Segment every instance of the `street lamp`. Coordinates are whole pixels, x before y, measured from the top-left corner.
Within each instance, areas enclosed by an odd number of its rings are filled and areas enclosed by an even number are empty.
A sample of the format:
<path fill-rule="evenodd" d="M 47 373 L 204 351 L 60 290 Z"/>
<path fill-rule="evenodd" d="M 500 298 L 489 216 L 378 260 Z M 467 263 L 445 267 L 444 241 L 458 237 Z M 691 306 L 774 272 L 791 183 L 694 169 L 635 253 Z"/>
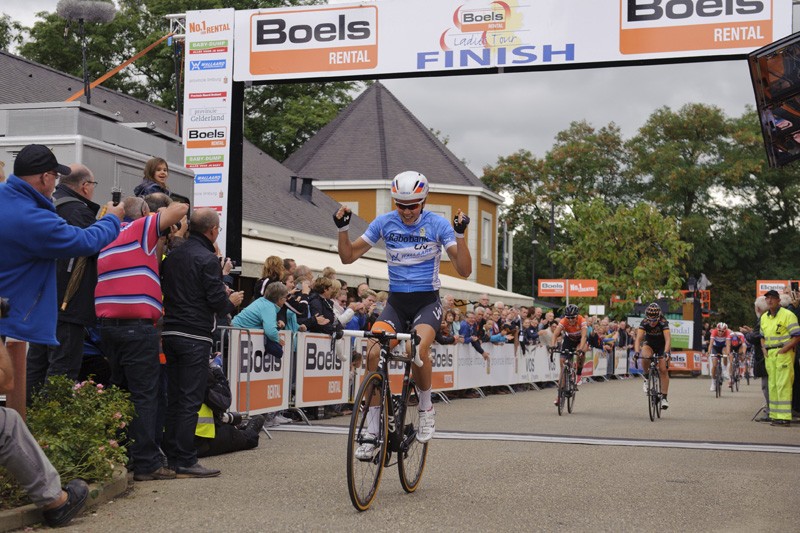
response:
<path fill-rule="evenodd" d="M 91 22 L 107 24 L 113 20 L 116 14 L 116 9 L 114 5 L 106 2 L 90 0 L 60 0 L 56 7 L 56 11 L 59 16 L 69 21 L 77 21 L 79 29 L 79 36 L 81 43 L 84 92 L 87 104 L 91 104 L 91 89 L 88 72 L 87 63 L 87 46 L 85 30 L 84 26 L 86 22 Z"/>
<path fill-rule="evenodd" d="M 532 297 L 535 301 L 536 293 L 536 280 L 535 271 L 536 257 L 535 253 L 536 247 L 539 243 L 535 238 L 532 241 Z"/>

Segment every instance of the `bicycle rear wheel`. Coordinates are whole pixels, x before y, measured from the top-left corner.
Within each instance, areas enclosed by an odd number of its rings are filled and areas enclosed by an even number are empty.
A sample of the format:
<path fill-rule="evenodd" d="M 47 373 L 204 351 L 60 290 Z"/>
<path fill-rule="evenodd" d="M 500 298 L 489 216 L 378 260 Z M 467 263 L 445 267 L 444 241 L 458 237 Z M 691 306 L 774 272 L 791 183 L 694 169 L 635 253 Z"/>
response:
<path fill-rule="evenodd" d="M 411 493 L 415 491 L 420 483 L 426 462 L 428 443 L 421 443 L 416 440 L 416 434 L 419 427 L 419 400 L 416 387 L 413 380 L 410 384 L 406 402 L 405 415 L 403 423 L 403 439 L 399 446 L 398 455 L 398 466 L 401 485 L 406 492 Z"/>
<path fill-rule="evenodd" d="M 652 371 L 648 371 L 647 378 L 648 394 L 647 392 L 648 411 L 649 417 L 651 421 L 655 421 L 656 415 L 656 403 L 654 402 L 654 398 L 656 393 L 656 389 L 654 387 L 655 380 Z"/>
<path fill-rule="evenodd" d="M 348 490 L 352 504 L 359 511 L 366 511 L 374 499 L 381 480 L 387 448 L 387 433 L 388 399 L 384 394 L 384 378 L 380 373 L 372 372 L 366 376 L 356 396 L 349 429 L 347 453 L 347 474 Z M 379 431 L 376 436 L 368 433 L 367 415 L 371 404 L 378 404 Z M 356 457 L 356 450 L 364 443 L 375 445 L 374 458 L 367 460 L 361 460 Z"/>
<path fill-rule="evenodd" d="M 568 378 L 568 371 L 565 366 L 562 370 L 558 385 L 558 400 L 557 407 L 558 415 L 561 416 L 563 411 L 564 404 L 566 400 L 566 386 Z"/>
<path fill-rule="evenodd" d="M 568 384 L 568 394 L 566 399 L 567 403 L 567 407 L 568 413 L 572 414 L 575 399 L 577 393 L 576 378 L 575 374 L 571 372 L 570 377 Z"/>
<path fill-rule="evenodd" d="M 751 367 L 749 361 L 745 364 L 745 377 L 746 383 L 749 387 L 750 384 L 751 374 Z"/>

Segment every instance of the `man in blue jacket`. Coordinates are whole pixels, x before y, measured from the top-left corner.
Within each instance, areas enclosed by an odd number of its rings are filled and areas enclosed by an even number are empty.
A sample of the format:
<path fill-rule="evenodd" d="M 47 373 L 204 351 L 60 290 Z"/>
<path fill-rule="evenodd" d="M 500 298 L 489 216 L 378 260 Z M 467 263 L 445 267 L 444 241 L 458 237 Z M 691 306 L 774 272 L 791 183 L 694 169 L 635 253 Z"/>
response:
<path fill-rule="evenodd" d="M 0 336 L 42 344 L 57 345 L 56 326 L 58 309 L 56 283 L 56 259 L 93 255 L 116 238 L 120 230 L 120 222 L 123 216 L 122 207 L 107 203 L 107 215 L 85 229 L 70 225 L 56 213 L 52 198 L 58 176 L 69 174 L 70 168 L 59 163 L 51 150 L 42 145 L 31 144 L 21 149 L 14 163 L 14 172 L 6 183 L 0 184 L 0 212 L 5 214 L 0 229 L 0 248 L 3 252 L 3 267 L 0 271 L 0 295 L 9 299 L 11 308 L 8 318 L 0 322 Z"/>

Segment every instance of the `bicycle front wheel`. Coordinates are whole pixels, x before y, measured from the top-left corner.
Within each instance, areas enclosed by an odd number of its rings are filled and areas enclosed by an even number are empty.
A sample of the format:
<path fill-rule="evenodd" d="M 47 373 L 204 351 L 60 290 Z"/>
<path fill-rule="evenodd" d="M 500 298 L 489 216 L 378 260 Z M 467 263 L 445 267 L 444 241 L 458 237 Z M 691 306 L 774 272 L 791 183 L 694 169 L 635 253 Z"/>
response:
<path fill-rule="evenodd" d="M 661 418 L 661 391 L 660 376 L 659 372 L 653 372 L 652 378 L 653 380 L 653 399 L 654 407 L 657 418 Z"/>
<path fill-rule="evenodd" d="M 398 466 L 401 485 L 406 492 L 411 493 L 415 491 L 419 485 L 425 467 L 428 448 L 428 443 L 421 443 L 416 440 L 416 434 L 419 427 L 419 400 L 416 387 L 413 380 L 410 384 L 405 409 L 405 419 L 403 423 L 403 438 L 398 451 Z"/>
<path fill-rule="evenodd" d="M 722 373 L 722 369 L 721 365 L 717 365 L 717 369 L 715 386 L 715 390 L 716 398 L 721 397 L 723 378 Z"/>
<path fill-rule="evenodd" d="M 748 360 L 748 362 L 745 366 L 745 377 L 746 383 L 749 387 L 750 383 L 751 375 L 751 367 Z"/>
<path fill-rule="evenodd" d="M 569 383 L 569 391 L 567 397 L 566 397 L 568 413 L 572 414 L 575 399 L 577 392 L 576 379 L 575 374 L 571 373 Z"/>
<path fill-rule="evenodd" d="M 384 390 L 384 378 L 380 373 L 372 372 L 366 376 L 356 396 L 349 429 L 347 453 L 347 477 L 349 496 L 354 507 L 359 511 L 367 510 L 375 498 L 382 476 L 387 449 L 387 420 L 389 405 Z M 377 433 L 369 432 L 368 418 L 377 417 Z M 371 452 L 365 458 L 364 449 L 372 446 Z M 370 413 L 370 405 L 377 408 Z M 373 432 L 375 424 L 373 419 Z"/>
<path fill-rule="evenodd" d="M 654 400 L 655 396 L 657 393 L 654 385 L 655 383 L 654 375 L 652 371 L 650 371 L 647 376 L 647 380 L 648 394 L 647 393 L 648 411 L 649 417 L 651 421 L 655 421 L 656 415 L 656 403 Z"/>
<path fill-rule="evenodd" d="M 558 385 L 558 400 L 557 407 L 558 415 L 561 416 L 563 411 L 565 400 L 566 402 L 566 395 L 568 379 L 568 371 L 565 366 L 562 370 Z"/>

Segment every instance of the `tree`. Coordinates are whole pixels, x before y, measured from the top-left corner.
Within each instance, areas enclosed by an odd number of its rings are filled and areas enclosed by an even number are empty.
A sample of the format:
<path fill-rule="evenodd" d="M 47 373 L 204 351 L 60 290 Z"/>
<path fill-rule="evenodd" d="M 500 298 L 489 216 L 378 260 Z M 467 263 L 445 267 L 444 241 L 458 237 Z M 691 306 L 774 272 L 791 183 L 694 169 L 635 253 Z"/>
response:
<path fill-rule="evenodd" d="M 24 32 L 24 29 L 21 24 L 11 19 L 9 15 L 3 14 L 0 18 L 0 50 L 7 51 L 13 46 L 11 45 L 20 44 L 22 40 Z"/>
<path fill-rule="evenodd" d="M 619 127 L 612 123 L 597 130 L 585 121 L 571 123 L 568 129 L 560 132 L 556 135 L 556 142 L 546 156 L 547 178 L 543 186 L 553 191 L 553 195 L 559 203 L 569 203 L 576 199 L 591 197 L 600 197 L 609 205 L 619 205 L 630 200 L 628 192 L 628 178 L 625 171 L 627 164 L 627 154 Z"/>
<path fill-rule="evenodd" d="M 677 221 L 661 215 L 655 207 L 646 203 L 639 203 L 632 207 L 620 206 L 615 208 L 608 205 L 599 198 L 586 202 L 578 201 L 572 204 L 571 215 L 562 220 L 566 232 L 572 236 L 572 242 L 563 245 L 552 254 L 565 266 L 564 278 L 598 279 L 598 300 L 610 301 L 613 294 L 621 297 L 625 301 L 611 305 L 619 312 L 629 309 L 633 300 L 641 299 L 645 301 L 665 296 L 676 296 L 683 283 L 684 274 L 682 265 L 691 249 L 690 245 L 680 240 Z"/>

